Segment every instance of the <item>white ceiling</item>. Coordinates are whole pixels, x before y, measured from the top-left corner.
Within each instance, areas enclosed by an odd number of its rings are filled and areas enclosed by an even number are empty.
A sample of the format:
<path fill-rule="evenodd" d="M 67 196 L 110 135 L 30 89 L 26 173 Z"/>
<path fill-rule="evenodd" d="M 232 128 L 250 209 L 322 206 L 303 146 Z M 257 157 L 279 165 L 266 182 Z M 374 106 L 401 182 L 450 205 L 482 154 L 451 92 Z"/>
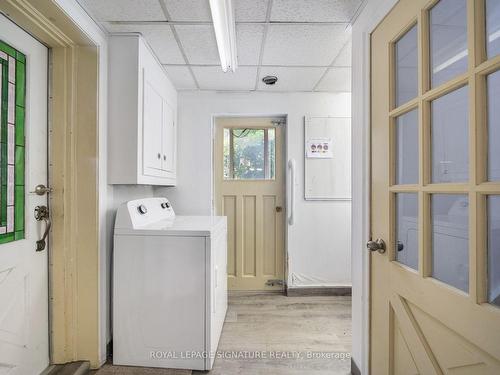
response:
<path fill-rule="evenodd" d="M 350 25 L 361 9 L 365 0 L 233 0 L 236 22 L 238 60 L 239 66 L 235 73 L 223 73 L 220 67 L 217 47 L 208 0 L 78 0 L 91 16 L 103 25 L 109 33 L 132 32 L 141 33 L 150 45 L 178 90 L 283 91 L 314 91 L 343 92 L 350 91 L 351 63 L 351 42 Z M 260 81 L 267 75 L 276 75 L 279 81 L 273 86 L 267 86 Z"/>

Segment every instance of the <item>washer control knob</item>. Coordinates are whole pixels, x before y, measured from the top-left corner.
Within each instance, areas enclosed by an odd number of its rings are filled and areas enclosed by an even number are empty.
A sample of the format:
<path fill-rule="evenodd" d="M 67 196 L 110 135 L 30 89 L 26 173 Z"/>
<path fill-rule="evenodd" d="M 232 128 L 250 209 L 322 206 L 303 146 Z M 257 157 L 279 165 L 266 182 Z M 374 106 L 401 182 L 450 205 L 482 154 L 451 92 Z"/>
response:
<path fill-rule="evenodd" d="M 145 205 L 142 204 L 138 206 L 137 209 L 140 214 L 143 215 L 147 213 L 147 209 Z"/>

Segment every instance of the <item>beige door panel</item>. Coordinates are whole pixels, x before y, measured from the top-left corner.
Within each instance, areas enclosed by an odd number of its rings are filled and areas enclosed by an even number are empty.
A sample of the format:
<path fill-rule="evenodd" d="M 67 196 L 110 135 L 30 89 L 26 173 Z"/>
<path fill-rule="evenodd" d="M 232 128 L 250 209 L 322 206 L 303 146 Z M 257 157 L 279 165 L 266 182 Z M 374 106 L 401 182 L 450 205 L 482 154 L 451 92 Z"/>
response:
<path fill-rule="evenodd" d="M 371 230 L 373 240 L 380 238 L 387 242 L 385 253 L 371 252 L 370 367 L 372 374 L 500 374 L 500 307 L 488 302 L 488 241 L 487 200 L 489 195 L 500 195 L 500 182 L 487 180 L 487 114 L 486 76 L 500 69 L 500 56 L 487 59 L 485 51 L 485 1 L 467 0 L 463 9 L 452 12 L 448 8 L 459 7 L 459 1 L 400 0 L 371 35 Z M 467 54 L 459 53 L 448 58 L 438 56 L 431 70 L 430 13 L 434 6 L 442 6 L 441 15 L 453 15 L 455 24 L 447 30 L 459 30 L 460 11 L 467 15 L 462 29 L 467 29 L 466 35 L 455 31 L 458 39 L 467 46 Z M 397 73 L 397 43 L 413 33 L 416 39 L 416 93 L 399 103 Z M 447 148 L 441 157 L 437 148 L 447 141 L 451 144 L 460 140 L 459 128 L 444 128 L 439 146 L 432 122 L 436 121 L 436 133 L 449 116 L 460 118 L 460 113 L 467 113 L 462 120 L 467 123 L 468 147 L 456 155 L 449 154 L 457 149 Z M 418 154 L 411 154 L 418 162 L 413 181 L 400 182 L 400 178 L 409 170 L 402 167 L 401 144 L 408 150 L 412 144 L 409 139 L 413 141 Z M 463 166 L 452 157 L 468 159 L 468 171 L 458 179 L 458 172 L 447 181 L 438 180 Z M 399 214 L 398 206 L 406 195 L 415 201 L 414 211 Z M 438 122 L 438 102 L 445 96 L 455 110 L 448 110 Z M 463 87 L 467 87 L 467 108 L 454 95 Z M 416 124 L 412 136 L 406 139 L 397 131 L 409 131 L 410 124 Z M 462 261 L 459 251 L 464 247 L 466 251 L 463 269 L 454 266 Z M 435 265 L 438 250 L 450 253 Z M 457 72 L 445 77 L 439 75 L 451 66 Z M 403 117 L 415 112 L 418 118 L 413 123 Z M 414 71 L 410 60 L 409 69 L 404 78 L 408 78 Z M 399 229 L 404 225 L 406 238 L 402 241 Z M 410 262 L 401 256 L 417 256 Z M 444 202 L 446 197 L 451 197 L 449 207 Z M 442 47 L 437 53 L 448 53 Z M 408 57 L 413 51 L 403 50 Z M 461 59 L 464 65 L 454 65 Z M 411 205 L 404 201 L 406 210 Z M 454 48 L 450 42 L 446 47 Z"/>
<path fill-rule="evenodd" d="M 285 171 L 283 161 L 283 131 L 282 126 L 274 126 L 269 118 L 221 118 L 216 120 L 214 150 L 214 164 L 215 208 L 217 214 L 224 215 L 228 217 L 228 288 L 234 290 L 282 290 L 282 285 L 265 285 L 268 280 L 284 280 L 284 226 L 285 214 L 284 210 L 285 202 L 284 197 Z M 223 162 L 224 144 L 224 129 L 275 129 L 275 179 L 236 180 L 224 178 Z"/>

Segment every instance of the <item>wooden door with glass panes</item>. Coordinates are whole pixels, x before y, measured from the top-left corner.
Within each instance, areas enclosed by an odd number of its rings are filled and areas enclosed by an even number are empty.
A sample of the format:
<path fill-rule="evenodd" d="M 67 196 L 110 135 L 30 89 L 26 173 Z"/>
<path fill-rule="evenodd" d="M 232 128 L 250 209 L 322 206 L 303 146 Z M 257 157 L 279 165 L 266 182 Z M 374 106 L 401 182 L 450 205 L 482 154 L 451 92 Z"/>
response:
<path fill-rule="evenodd" d="M 371 34 L 371 241 L 367 244 L 371 254 L 371 276 L 370 367 L 373 374 L 500 374 L 500 0 L 400 0 Z"/>
<path fill-rule="evenodd" d="M 284 283 L 284 222 L 285 218 L 284 207 L 285 174 L 283 162 L 283 153 L 284 119 L 270 118 L 217 118 L 215 126 L 214 159 L 215 210 L 217 215 L 227 216 L 228 224 L 228 288 L 232 290 L 282 290 Z"/>

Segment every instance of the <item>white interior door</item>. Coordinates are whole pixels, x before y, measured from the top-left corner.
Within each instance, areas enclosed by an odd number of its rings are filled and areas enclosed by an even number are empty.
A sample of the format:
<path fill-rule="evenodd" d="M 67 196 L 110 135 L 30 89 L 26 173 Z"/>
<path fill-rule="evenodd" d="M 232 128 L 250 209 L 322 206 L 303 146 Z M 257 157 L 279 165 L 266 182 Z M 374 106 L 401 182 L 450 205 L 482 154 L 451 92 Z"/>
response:
<path fill-rule="evenodd" d="M 47 185 L 47 68 L 48 52 L 47 48 L 0 14 L 0 33 L 1 91 L 0 170 L 0 369 L 0 374 L 38 374 L 49 365 L 48 322 L 48 278 L 47 249 L 36 251 L 36 244 L 45 229 L 44 224 L 35 220 L 33 214 L 35 206 L 47 206 L 47 197 L 28 193 L 38 184 Z"/>

